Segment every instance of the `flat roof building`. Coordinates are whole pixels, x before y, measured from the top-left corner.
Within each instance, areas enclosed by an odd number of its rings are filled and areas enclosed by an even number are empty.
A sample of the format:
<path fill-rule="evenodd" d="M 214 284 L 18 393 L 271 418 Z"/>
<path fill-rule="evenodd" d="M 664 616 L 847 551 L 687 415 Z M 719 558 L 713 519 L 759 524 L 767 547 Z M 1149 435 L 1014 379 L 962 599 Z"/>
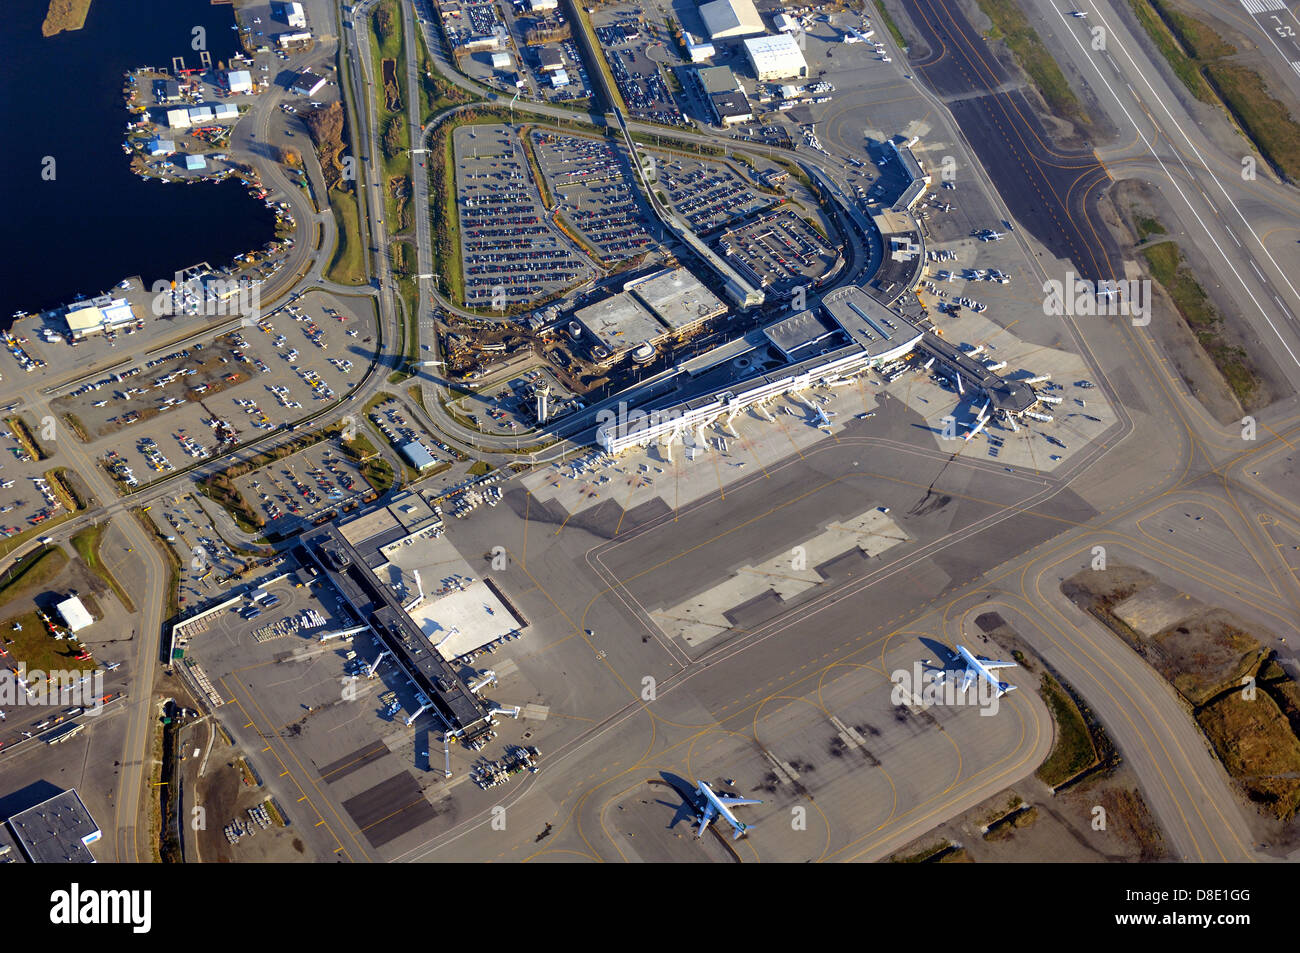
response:
<path fill-rule="evenodd" d="M 167 155 L 175 151 L 175 142 L 172 140 L 167 140 L 156 137 L 146 143 L 146 151 L 151 156 Z"/>
<path fill-rule="evenodd" d="M 709 101 L 718 125 L 725 127 L 753 121 L 753 109 L 743 91 L 734 90 L 725 92 L 714 93 L 709 95 Z"/>
<path fill-rule="evenodd" d="M 167 110 L 166 115 L 166 121 L 169 128 L 176 129 L 185 129 L 190 127 L 189 110 L 184 108 Z"/>
<path fill-rule="evenodd" d="M 286 24 L 292 28 L 301 29 L 305 29 L 307 24 L 304 10 L 301 3 L 294 2 L 283 4 L 283 10 Z"/>
<path fill-rule="evenodd" d="M 688 270 L 680 266 L 674 269 L 662 271 L 637 281 L 629 282 L 625 287 L 665 324 L 675 332 L 682 333 L 711 318 L 724 314 L 728 307 Z"/>
<path fill-rule="evenodd" d="M 717 93 L 738 91 L 741 87 L 739 82 L 730 68 L 726 66 L 714 66 L 696 69 L 696 78 L 703 92 L 707 95 Z"/>
<path fill-rule="evenodd" d="M 184 156 L 184 166 L 187 171 L 204 171 L 207 167 L 206 159 L 200 155 L 188 154 Z"/>
<path fill-rule="evenodd" d="M 81 602 L 75 595 L 56 604 L 56 610 L 69 628 L 74 634 L 89 627 L 94 621 L 92 617 Z"/>
<path fill-rule="evenodd" d="M 78 302 L 67 307 L 64 317 L 73 340 L 80 340 L 90 335 L 136 321 L 131 305 L 124 299 L 112 299 L 102 298 L 91 301 Z"/>
<path fill-rule="evenodd" d="M 75 790 L 69 789 L 9 818 L 8 823 L 21 849 L 31 863 L 96 863 L 88 847 L 100 839 L 101 831 Z"/>
<path fill-rule="evenodd" d="M 491 62 L 493 69 L 502 71 L 511 69 L 513 64 L 511 55 L 507 52 L 494 52 L 491 57 Z"/>
<path fill-rule="evenodd" d="M 705 29 L 710 39 L 716 39 L 749 36 L 765 32 L 765 27 L 752 0 L 714 0 L 699 7 L 699 13 L 704 23 Z"/>
<path fill-rule="evenodd" d="M 435 465 L 437 460 L 419 441 L 413 440 L 399 446 L 398 451 L 407 461 L 413 467 L 420 473 Z"/>
<path fill-rule="evenodd" d="M 312 40 L 312 36 L 310 32 L 297 32 L 281 34 L 277 37 L 277 44 L 282 48 L 306 43 Z"/>
<path fill-rule="evenodd" d="M 556 89 L 562 88 L 570 85 L 570 78 L 566 70 L 562 69 L 557 69 L 551 73 L 551 79 L 552 87 Z"/>
<path fill-rule="evenodd" d="M 246 70 L 238 70 L 227 72 L 227 84 L 229 91 L 233 94 L 251 93 L 253 89 L 253 85 L 251 72 Z"/>
<path fill-rule="evenodd" d="M 692 63 L 706 62 L 714 56 L 716 51 L 712 43 L 697 39 L 693 34 L 684 31 L 683 36 L 688 56 Z"/>
<path fill-rule="evenodd" d="M 302 96 L 309 96 L 313 95 L 326 84 L 326 80 L 308 70 L 304 70 L 296 76 L 289 92 Z"/>
<path fill-rule="evenodd" d="M 769 342 L 778 349 L 787 360 L 799 361 L 815 353 L 821 347 L 832 347 L 843 335 L 842 329 L 822 318 L 813 310 L 806 310 L 791 315 L 765 327 L 762 332 Z"/>
<path fill-rule="evenodd" d="M 743 44 L 746 55 L 759 81 L 764 81 L 791 78 L 805 78 L 809 75 L 808 66 L 796 39 L 787 33 L 774 36 L 764 36 L 745 40 Z"/>
<path fill-rule="evenodd" d="M 850 285 L 836 289 L 822 298 L 822 305 L 826 315 L 846 333 L 852 342 L 858 344 L 872 357 L 897 351 L 900 346 L 906 345 L 903 354 L 921 339 L 921 331 L 896 312 L 892 311 L 859 287 Z"/>
<path fill-rule="evenodd" d="M 624 292 L 587 306 L 574 312 L 574 317 L 608 352 L 608 360 L 613 360 L 626 351 L 644 343 L 653 345 L 667 335 L 669 329 L 657 319 L 653 313 L 628 293 Z"/>
<path fill-rule="evenodd" d="M 561 69 L 563 66 L 563 59 L 561 53 L 556 49 L 549 47 L 541 47 L 538 52 L 538 56 L 540 68 L 544 71 L 552 71 Z"/>

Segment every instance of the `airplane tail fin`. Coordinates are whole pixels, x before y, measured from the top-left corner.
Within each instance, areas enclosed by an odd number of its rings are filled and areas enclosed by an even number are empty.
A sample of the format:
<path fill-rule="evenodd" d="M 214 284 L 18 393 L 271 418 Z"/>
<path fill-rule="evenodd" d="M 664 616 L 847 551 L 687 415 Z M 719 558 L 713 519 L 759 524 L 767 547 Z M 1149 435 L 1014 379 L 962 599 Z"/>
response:
<path fill-rule="evenodd" d="M 999 682 L 998 684 L 999 692 L 999 696 L 1011 691 L 1016 690 L 1016 686 L 1006 682 Z"/>
<path fill-rule="evenodd" d="M 738 839 L 747 833 L 754 825 L 739 824 L 736 828 L 733 834 L 733 840 Z"/>

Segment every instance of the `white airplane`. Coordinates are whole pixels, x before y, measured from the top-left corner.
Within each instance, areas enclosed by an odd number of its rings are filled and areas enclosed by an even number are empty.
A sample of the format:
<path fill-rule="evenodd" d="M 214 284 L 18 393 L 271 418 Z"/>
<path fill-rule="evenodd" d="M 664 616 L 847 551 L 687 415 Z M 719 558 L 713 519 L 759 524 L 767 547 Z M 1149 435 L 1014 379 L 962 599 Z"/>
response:
<path fill-rule="evenodd" d="M 829 412 L 820 407 L 815 407 L 815 419 L 816 425 L 820 428 L 826 428 L 831 426 L 830 418 L 836 415 L 834 412 Z"/>
<path fill-rule="evenodd" d="M 855 30 L 849 29 L 841 38 L 841 42 L 845 44 L 855 44 L 863 42 L 863 40 L 859 33 Z"/>
<path fill-rule="evenodd" d="M 1005 236 L 1004 234 L 991 229 L 989 229 L 982 233 L 981 233 L 979 237 L 981 241 L 1001 241 Z"/>
<path fill-rule="evenodd" d="M 13 480 L 9 480 L 0 482 L 0 488 L 4 488 L 6 489 L 11 487 L 15 484 Z"/>
<path fill-rule="evenodd" d="M 715 817 L 721 816 L 734 828 L 733 840 L 738 839 L 751 829 L 753 825 L 747 825 L 741 822 L 735 817 L 730 807 L 763 803 L 758 800 L 739 798 L 719 797 L 711 788 L 707 782 L 699 781 L 695 794 L 704 799 L 705 803 L 696 837 L 702 836 Z"/>
<path fill-rule="evenodd" d="M 1071 11 L 1070 15 L 1075 18 L 1087 18 L 1088 14 L 1086 11 L 1079 11 Z"/>
<path fill-rule="evenodd" d="M 1007 693 L 1016 689 L 1013 685 L 999 680 L 995 674 L 998 669 L 1016 667 L 1017 663 L 1013 662 L 992 660 L 975 656 L 962 645 L 956 645 L 956 651 L 960 661 L 965 663 L 965 669 L 957 689 L 964 694 L 978 677 L 983 678 L 997 689 L 997 697 L 1001 697 Z M 941 683 L 956 675 L 948 669 L 944 669 L 935 676 L 935 683 Z"/>

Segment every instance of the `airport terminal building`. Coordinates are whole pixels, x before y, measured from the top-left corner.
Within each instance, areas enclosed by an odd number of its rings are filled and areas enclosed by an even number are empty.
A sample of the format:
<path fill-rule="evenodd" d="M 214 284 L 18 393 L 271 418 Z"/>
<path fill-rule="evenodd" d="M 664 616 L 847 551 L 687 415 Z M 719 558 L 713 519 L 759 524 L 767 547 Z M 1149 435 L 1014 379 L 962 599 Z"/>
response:
<path fill-rule="evenodd" d="M 822 300 L 821 308 L 791 315 L 765 327 L 759 334 L 719 348 L 716 361 L 707 356 L 684 368 L 668 394 L 597 428 L 595 441 L 606 453 L 615 454 L 637 446 L 683 438 L 720 417 L 732 417 L 751 406 L 825 382 L 898 360 L 913 350 L 923 338 L 922 329 L 853 285 L 833 291 Z M 752 366 L 758 372 L 736 381 L 734 369 L 737 365 Z"/>

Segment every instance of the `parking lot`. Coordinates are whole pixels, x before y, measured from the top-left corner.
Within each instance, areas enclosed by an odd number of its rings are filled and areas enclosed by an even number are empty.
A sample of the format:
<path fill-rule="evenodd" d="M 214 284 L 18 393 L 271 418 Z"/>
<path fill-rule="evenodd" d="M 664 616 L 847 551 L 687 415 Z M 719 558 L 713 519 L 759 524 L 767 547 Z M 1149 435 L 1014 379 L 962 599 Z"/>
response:
<path fill-rule="evenodd" d="M 329 511 L 358 502 L 372 490 L 355 463 L 326 440 L 300 452 L 237 478 L 235 484 L 245 499 L 266 521 L 266 532 L 287 533 L 300 526 L 307 525 Z"/>
<path fill-rule="evenodd" d="M 371 422 L 386 439 L 395 452 L 402 446 L 413 441 L 422 446 L 435 460 L 437 465 L 454 463 L 457 458 L 446 444 L 437 439 L 411 419 L 406 408 L 397 399 L 393 398 L 375 406 L 368 415 Z M 446 467 L 438 466 L 440 470 Z"/>
<path fill-rule="evenodd" d="M 697 234 L 706 235 L 724 227 L 734 220 L 753 214 L 779 201 L 756 192 L 736 173 L 724 165 L 660 154 L 656 154 L 658 181 L 674 210 L 686 220 Z"/>
<path fill-rule="evenodd" d="M 767 214 L 719 236 L 718 250 L 730 254 L 732 263 L 747 271 L 755 284 L 788 293 L 792 288 L 812 283 L 830 270 L 839 254 L 811 225 L 787 207 Z"/>
<path fill-rule="evenodd" d="M 231 576 L 244 568 L 246 558 L 231 547 L 197 499 L 192 494 L 180 494 L 151 505 L 149 515 L 161 533 L 180 558 L 181 568 L 179 600 L 182 605 L 204 602 L 218 596 Z"/>
<path fill-rule="evenodd" d="M 597 275 L 589 261 L 550 221 L 516 135 L 505 125 L 482 125 L 458 128 L 454 134 L 457 194 L 466 302 L 467 306 L 503 307 L 543 299 Z"/>
<path fill-rule="evenodd" d="M 537 391 L 544 386 L 550 390 L 547 399 L 548 417 L 553 418 L 574 410 L 578 400 L 545 365 L 539 365 L 505 381 L 460 399 L 451 406 L 482 431 L 493 434 L 525 433 L 534 429 L 537 423 Z"/>
<path fill-rule="evenodd" d="M 651 216 L 630 180 L 633 174 L 622 154 L 605 140 L 535 130 L 531 133 L 534 151 L 550 193 L 565 205 L 564 216 L 586 240 L 600 251 L 603 263 L 609 264 L 638 255 L 656 246 L 644 226 Z"/>
<path fill-rule="evenodd" d="M 344 394 L 358 381 L 373 344 L 373 319 L 352 311 L 345 301 L 315 291 L 264 316 L 258 324 L 198 338 L 171 349 L 157 351 L 118 371 L 84 380 L 51 402 L 51 407 L 94 451 L 123 488 L 138 486 L 257 435 L 291 423 Z"/>
<path fill-rule="evenodd" d="M 51 484 L 48 473 L 58 462 L 50 459 L 38 459 L 28 441 L 28 435 L 47 452 L 58 444 L 51 442 L 49 448 L 40 442 L 40 431 L 31 418 L 6 416 L 0 427 L 0 455 L 4 462 L 0 464 L 0 537 L 6 538 L 39 529 L 46 524 L 70 512 L 61 492 Z"/>
<path fill-rule="evenodd" d="M 661 25 L 653 26 L 633 12 L 622 11 L 594 19 L 597 40 L 609 64 L 620 94 L 633 117 L 668 125 L 685 126 L 690 124 L 669 89 L 658 62 L 678 60 L 675 49 L 667 44 L 674 42 Z"/>

